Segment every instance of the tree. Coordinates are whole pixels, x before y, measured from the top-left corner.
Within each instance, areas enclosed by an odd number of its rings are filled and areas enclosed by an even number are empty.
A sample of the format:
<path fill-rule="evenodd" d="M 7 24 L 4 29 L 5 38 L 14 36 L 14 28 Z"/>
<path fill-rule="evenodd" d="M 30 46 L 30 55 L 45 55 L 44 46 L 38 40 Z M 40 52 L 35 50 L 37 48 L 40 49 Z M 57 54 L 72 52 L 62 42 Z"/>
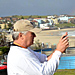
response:
<path fill-rule="evenodd" d="M 10 23 L 8 25 L 10 30 L 13 26 L 14 25 Z"/>
<path fill-rule="evenodd" d="M 4 54 L 2 53 L 4 52 L 0 51 L 0 55 Z"/>
<path fill-rule="evenodd" d="M 9 50 L 10 47 L 2 46 L 4 47 L 0 47 L 0 54 L 8 54 Z"/>
<path fill-rule="evenodd" d="M 0 45 L 3 46 L 6 44 L 6 38 L 5 34 L 7 34 L 5 32 L 1 32 L 0 35 Z"/>
<path fill-rule="evenodd" d="M 21 18 L 22 19 L 24 19 L 23 15 Z"/>
<path fill-rule="evenodd" d="M 6 29 L 7 28 L 5 23 L 4 29 Z"/>
<path fill-rule="evenodd" d="M 29 18 L 32 18 L 32 15 L 30 15 Z"/>
<path fill-rule="evenodd" d="M 42 47 L 41 43 L 38 39 L 36 42 L 35 40 L 35 45 L 34 49 L 41 49 Z"/>
<path fill-rule="evenodd" d="M 41 18 L 41 16 L 38 16 L 38 18 Z"/>

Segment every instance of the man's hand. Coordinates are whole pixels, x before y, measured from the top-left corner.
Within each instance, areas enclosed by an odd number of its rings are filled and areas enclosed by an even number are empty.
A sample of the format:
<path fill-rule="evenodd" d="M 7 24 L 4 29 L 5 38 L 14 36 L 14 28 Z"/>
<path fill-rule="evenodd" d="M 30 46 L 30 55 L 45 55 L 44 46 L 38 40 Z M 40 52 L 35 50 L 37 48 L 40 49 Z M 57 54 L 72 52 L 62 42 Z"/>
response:
<path fill-rule="evenodd" d="M 56 51 L 60 51 L 62 53 L 67 49 L 65 48 L 69 47 L 69 44 L 67 34 L 68 36 L 67 31 L 61 38 L 59 41 L 59 44 L 58 42 L 57 47 L 55 51 L 49 56 L 48 57 L 47 59 L 50 60 L 51 59 L 54 52 Z"/>
<path fill-rule="evenodd" d="M 60 51 L 62 54 L 66 49 L 68 46 L 69 48 L 69 44 L 67 34 L 68 36 L 67 31 L 61 38 L 59 41 L 59 44 L 58 42 L 56 50 Z M 65 36 L 66 36 L 66 37 L 65 38 Z M 64 37 L 64 38 L 63 39 L 63 37 Z"/>

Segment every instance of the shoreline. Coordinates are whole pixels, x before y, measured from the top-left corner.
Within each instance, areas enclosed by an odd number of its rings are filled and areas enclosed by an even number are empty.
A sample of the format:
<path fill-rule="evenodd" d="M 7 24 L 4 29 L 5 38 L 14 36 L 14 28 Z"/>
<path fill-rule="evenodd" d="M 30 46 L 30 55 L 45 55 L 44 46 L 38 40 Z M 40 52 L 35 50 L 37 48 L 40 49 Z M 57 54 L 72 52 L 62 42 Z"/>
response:
<path fill-rule="evenodd" d="M 51 45 L 57 45 L 59 41 L 59 39 L 62 37 L 57 35 L 59 31 L 63 31 L 61 32 L 66 31 L 71 31 L 75 30 L 75 28 L 68 28 L 66 29 L 54 30 L 44 30 L 42 31 L 38 34 L 36 34 L 37 37 L 33 40 L 37 41 L 39 39 L 40 42 L 44 42 L 45 44 L 48 43 L 49 44 L 49 48 L 51 48 Z M 75 47 L 75 36 L 69 36 L 69 46 L 71 47 Z M 49 35 L 50 35 L 50 36 L 49 37 Z"/>
<path fill-rule="evenodd" d="M 64 31 L 70 31 L 75 30 L 75 28 L 66 28 L 66 29 L 54 30 L 44 30 L 39 33 L 44 32 L 53 32 Z"/>

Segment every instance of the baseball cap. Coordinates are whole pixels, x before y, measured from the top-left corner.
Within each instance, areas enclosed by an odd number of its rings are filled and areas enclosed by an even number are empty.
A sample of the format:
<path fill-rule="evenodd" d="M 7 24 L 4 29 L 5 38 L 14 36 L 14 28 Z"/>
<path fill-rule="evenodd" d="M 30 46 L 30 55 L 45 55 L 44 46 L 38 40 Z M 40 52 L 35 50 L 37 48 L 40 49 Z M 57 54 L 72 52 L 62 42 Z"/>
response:
<path fill-rule="evenodd" d="M 34 28 L 34 27 L 30 21 L 28 20 L 20 19 L 22 20 L 18 20 L 14 25 L 14 32 L 21 32 L 30 31 L 36 33 L 38 33 L 42 30 L 38 28 Z"/>

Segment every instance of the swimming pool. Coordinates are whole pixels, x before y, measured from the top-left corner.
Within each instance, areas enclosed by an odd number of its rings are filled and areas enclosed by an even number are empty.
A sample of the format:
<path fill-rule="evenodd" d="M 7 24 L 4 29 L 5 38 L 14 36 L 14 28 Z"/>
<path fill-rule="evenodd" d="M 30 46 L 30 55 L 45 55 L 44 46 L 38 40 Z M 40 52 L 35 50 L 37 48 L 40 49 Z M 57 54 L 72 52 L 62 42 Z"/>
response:
<path fill-rule="evenodd" d="M 75 56 L 66 56 L 64 57 L 65 56 L 61 57 L 60 62 L 58 68 L 59 69 L 75 69 Z"/>
<path fill-rule="evenodd" d="M 65 54 L 61 57 L 60 62 L 58 68 L 59 69 L 75 69 L 75 54 L 69 54 Z M 53 50 L 50 48 L 46 49 L 43 49 L 42 51 L 45 52 L 51 52 Z M 68 50 L 75 49 L 75 47 L 70 48 L 72 47 L 68 48 L 67 50 L 67 53 L 68 53 Z M 36 51 L 41 53 L 41 51 L 41 49 L 37 50 Z"/>

